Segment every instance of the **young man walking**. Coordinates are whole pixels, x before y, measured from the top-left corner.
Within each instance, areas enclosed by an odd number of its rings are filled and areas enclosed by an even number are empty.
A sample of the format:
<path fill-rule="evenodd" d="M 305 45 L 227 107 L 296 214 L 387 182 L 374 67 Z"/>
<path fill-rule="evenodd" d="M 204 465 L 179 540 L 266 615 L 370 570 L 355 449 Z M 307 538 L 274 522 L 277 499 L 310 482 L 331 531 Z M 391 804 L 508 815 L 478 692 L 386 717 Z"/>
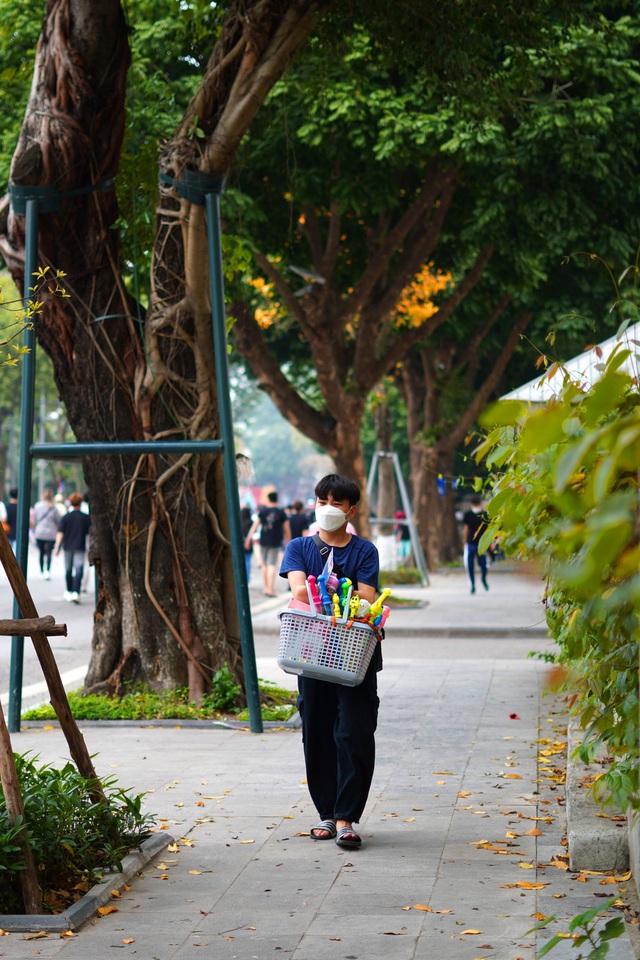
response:
<path fill-rule="evenodd" d="M 302 732 L 308 787 L 321 821 L 309 831 L 313 840 L 335 840 L 339 846 L 358 849 L 362 840 L 352 825 L 360 820 L 367 800 L 375 765 L 375 734 L 379 704 L 376 673 L 383 667 L 379 643 L 362 684 L 352 687 L 299 676 L 298 706 L 302 722 Z M 326 562 L 320 547 L 332 548 L 335 569 L 352 581 L 354 593 L 370 603 L 374 601 L 378 584 L 379 559 L 376 547 L 368 541 L 347 531 L 347 525 L 355 515 L 360 496 L 358 485 L 347 477 L 331 474 L 320 480 L 316 487 L 316 519 L 318 523 L 320 544 L 311 536 L 295 538 L 287 545 L 279 574 L 287 578 L 294 598 L 308 603 L 306 579 L 309 575 L 320 576 Z"/>

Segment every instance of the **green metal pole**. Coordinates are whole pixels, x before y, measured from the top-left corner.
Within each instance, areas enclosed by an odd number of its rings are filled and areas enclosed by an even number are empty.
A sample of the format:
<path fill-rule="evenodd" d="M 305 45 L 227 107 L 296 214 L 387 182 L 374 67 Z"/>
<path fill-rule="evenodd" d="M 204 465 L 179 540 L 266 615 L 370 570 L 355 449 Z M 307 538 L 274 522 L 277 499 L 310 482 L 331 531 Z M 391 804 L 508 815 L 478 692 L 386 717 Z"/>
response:
<path fill-rule="evenodd" d="M 32 466 L 31 447 L 33 436 L 35 395 L 36 340 L 34 330 L 26 328 L 24 332 L 23 343 L 28 350 L 22 361 L 21 419 L 16 544 L 16 556 L 25 579 L 27 575 Z M 24 638 L 13 636 L 12 640 L 9 685 L 8 727 L 10 732 L 19 732 L 22 707 L 22 693 L 24 650 Z M 25 242 L 24 304 L 25 311 L 32 296 L 30 289 L 34 283 L 34 274 L 37 268 L 38 230 L 39 211 L 37 200 L 31 199 L 26 201 Z M 22 616 L 17 602 L 14 597 L 13 618 L 18 619 Z"/>
<path fill-rule="evenodd" d="M 251 732 L 261 733 L 263 729 L 245 560 L 240 518 L 240 508 L 230 396 L 227 353 L 227 341 L 222 264 L 219 193 L 207 192 L 206 199 L 207 227 L 213 338 L 221 436 L 225 451 L 223 461 L 233 567 L 240 627 L 245 682 Z"/>
<path fill-rule="evenodd" d="M 110 456 L 134 454 L 173 453 L 179 454 L 188 453 L 221 452 L 225 448 L 222 440 L 197 440 L 195 441 L 111 441 L 55 443 L 36 443 L 31 445 L 31 451 L 32 457 L 41 457 L 45 459 L 72 459 L 84 456 L 92 456 L 105 455 Z"/>

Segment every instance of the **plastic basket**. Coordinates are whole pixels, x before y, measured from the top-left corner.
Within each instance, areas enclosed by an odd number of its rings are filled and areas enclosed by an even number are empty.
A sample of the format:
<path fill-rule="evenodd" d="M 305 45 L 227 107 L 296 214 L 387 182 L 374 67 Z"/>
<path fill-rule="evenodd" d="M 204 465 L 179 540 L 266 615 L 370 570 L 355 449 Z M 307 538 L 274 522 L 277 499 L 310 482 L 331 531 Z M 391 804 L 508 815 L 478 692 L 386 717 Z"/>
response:
<path fill-rule="evenodd" d="M 285 609 L 278 614 L 280 621 L 280 641 L 277 662 L 284 672 L 332 682 L 347 686 L 356 686 L 362 683 L 374 652 L 378 637 L 373 627 L 354 620 L 349 627 L 345 622 L 335 622 L 334 618 L 301 610 Z"/>

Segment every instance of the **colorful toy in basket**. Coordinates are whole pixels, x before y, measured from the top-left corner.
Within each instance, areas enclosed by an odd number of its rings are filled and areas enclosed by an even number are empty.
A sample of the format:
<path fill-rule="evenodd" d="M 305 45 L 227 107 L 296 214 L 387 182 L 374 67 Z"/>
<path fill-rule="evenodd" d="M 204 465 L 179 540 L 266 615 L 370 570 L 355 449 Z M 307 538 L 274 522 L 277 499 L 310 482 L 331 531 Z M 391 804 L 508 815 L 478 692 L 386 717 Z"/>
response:
<path fill-rule="evenodd" d="M 390 612 L 384 601 L 391 591 L 386 588 L 374 603 L 370 604 L 353 594 L 353 585 L 348 578 L 337 579 L 333 573 L 333 551 L 331 551 L 323 572 L 317 579 L 310 575 L 306 582 L 309 605 L 294 599 L 278 615 L 281 625 L 278 665 L 286 672 L 354 687 L 363 681 L 377 643 L 381 638 L 379 631 L 384 626 Z"/>

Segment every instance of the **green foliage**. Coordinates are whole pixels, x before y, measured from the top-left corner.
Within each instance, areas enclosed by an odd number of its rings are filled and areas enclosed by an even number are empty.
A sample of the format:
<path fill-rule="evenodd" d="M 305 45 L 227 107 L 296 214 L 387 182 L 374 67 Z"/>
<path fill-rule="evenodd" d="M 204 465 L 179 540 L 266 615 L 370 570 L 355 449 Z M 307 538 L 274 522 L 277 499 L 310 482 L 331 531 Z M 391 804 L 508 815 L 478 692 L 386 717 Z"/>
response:
<path fill-rule="evenodd" d="M 597 782 L 597 789 L 623 808 L 639 793 L 637 718 L 638 701 L 637 666 L 640 617 L 640 527 L 638 510 L 640 447 L 640 394 L 638 378 L 620 369 L 632 357 L 631 369 L 637 369 L 637 340 L 620 344 L 600 371 L 600 380 L 589 388 L 565 374 L 564 387 L 554 400 L 530 411 L 524 404 L 498 404 L 484 414 L 484 424 L 492 429 L 475 453 L 498 473 L 488 511 L 492 522 L 480 541 L 482 550 L 497 536 L 508 553 L 537 562 L 547 582 L 547 623 L 560 649 L 559 660 L 567 669 L 566 686 L 574 691 L 573 706 L 586 733 L 581 755 L 588 762 L 602 742 L 614 760 L 612 766 Z M 629 297 L 618 296 L 617 305 L 634 305 L 637 263 L 626 277 Z"/>
<path fill-rule="evenodd" d="M 212 679 L 212 688 L 199 705 L 189 700 L 187 687 L 156 693 L 141 685 L 137 685 L 120 697 L 98 694 L 83 695 L 81 691 L 71 692 L 68 697 L 72 714 L 76 720 L 99 720 L 215 719 L 224 714 L 238 714 L 240 720 L 244 715 L 238 710 L 242 692 L 240 686 L 234 682 L 228 667 L 224 666 L 215 673 Z M 260 689 L 262 702 L 268 710 L 290 704 L 296 695 L 261 680 Z M 22 718 L 26 720 L 55 720 L 55 713 L 49 704 L 27 710 Z M 287 719 L 291 712 L 283 709 L 278 717 L 263 715 L 263 719 Z"/>
<path fill-rule="evenodd" d="M 625 929 L 624 920 L 620 917 L 609 918 L 603 925 L 601 920 L 616 902 L 616 897 L 601 906 L 586 911 L 572 918 L 568 928 L 569 932 L 556 934 L 539 949 L 536 956 L 540 960 L 558 945 L 570 938 L 572 948 L 580 951 L 574 960 L 604 960 L 608 955 L 611 941 L 621 936 Z M 556 919 L 555 915 L 547 918 L 526 933 L 537 931 L 546 927 Z M 588 954 L 582 951 L 585 946 L 589 950 Z"/>
<path fill-rule="evenodd" d="M 142 812 L 143 795 L 132 795 L 116 786 L 113 778 L 103 781 L 105 800 L 96 800 L 91 791 L 91 782 L 82 777 L 70 762 L 59 770 L 49 765 L 38 766 L 34 757 L 17 754 L 15 758 L 25 810 L 29 842 L 32 848 L 45 904 L 51 909 L 56 909 L 79 898 L 104 871 L 114 868 L 121 869 L 121 858 L 149 836 L 153 816 Z M 0 793 L 0 913 L 21 913 L 23 909 L 18 874 L 23 867 L 16 838 L 20 824 L 10 825 L 4 799 Z"/>
<path fill-rule="evenodd" d="M 408 568 L 400 567 L 394 570 L 381 570 L 379 574 L 380 582 L 387 584 L 421 584 L 421 575 L 418 569 L 414 567 Z"/>

